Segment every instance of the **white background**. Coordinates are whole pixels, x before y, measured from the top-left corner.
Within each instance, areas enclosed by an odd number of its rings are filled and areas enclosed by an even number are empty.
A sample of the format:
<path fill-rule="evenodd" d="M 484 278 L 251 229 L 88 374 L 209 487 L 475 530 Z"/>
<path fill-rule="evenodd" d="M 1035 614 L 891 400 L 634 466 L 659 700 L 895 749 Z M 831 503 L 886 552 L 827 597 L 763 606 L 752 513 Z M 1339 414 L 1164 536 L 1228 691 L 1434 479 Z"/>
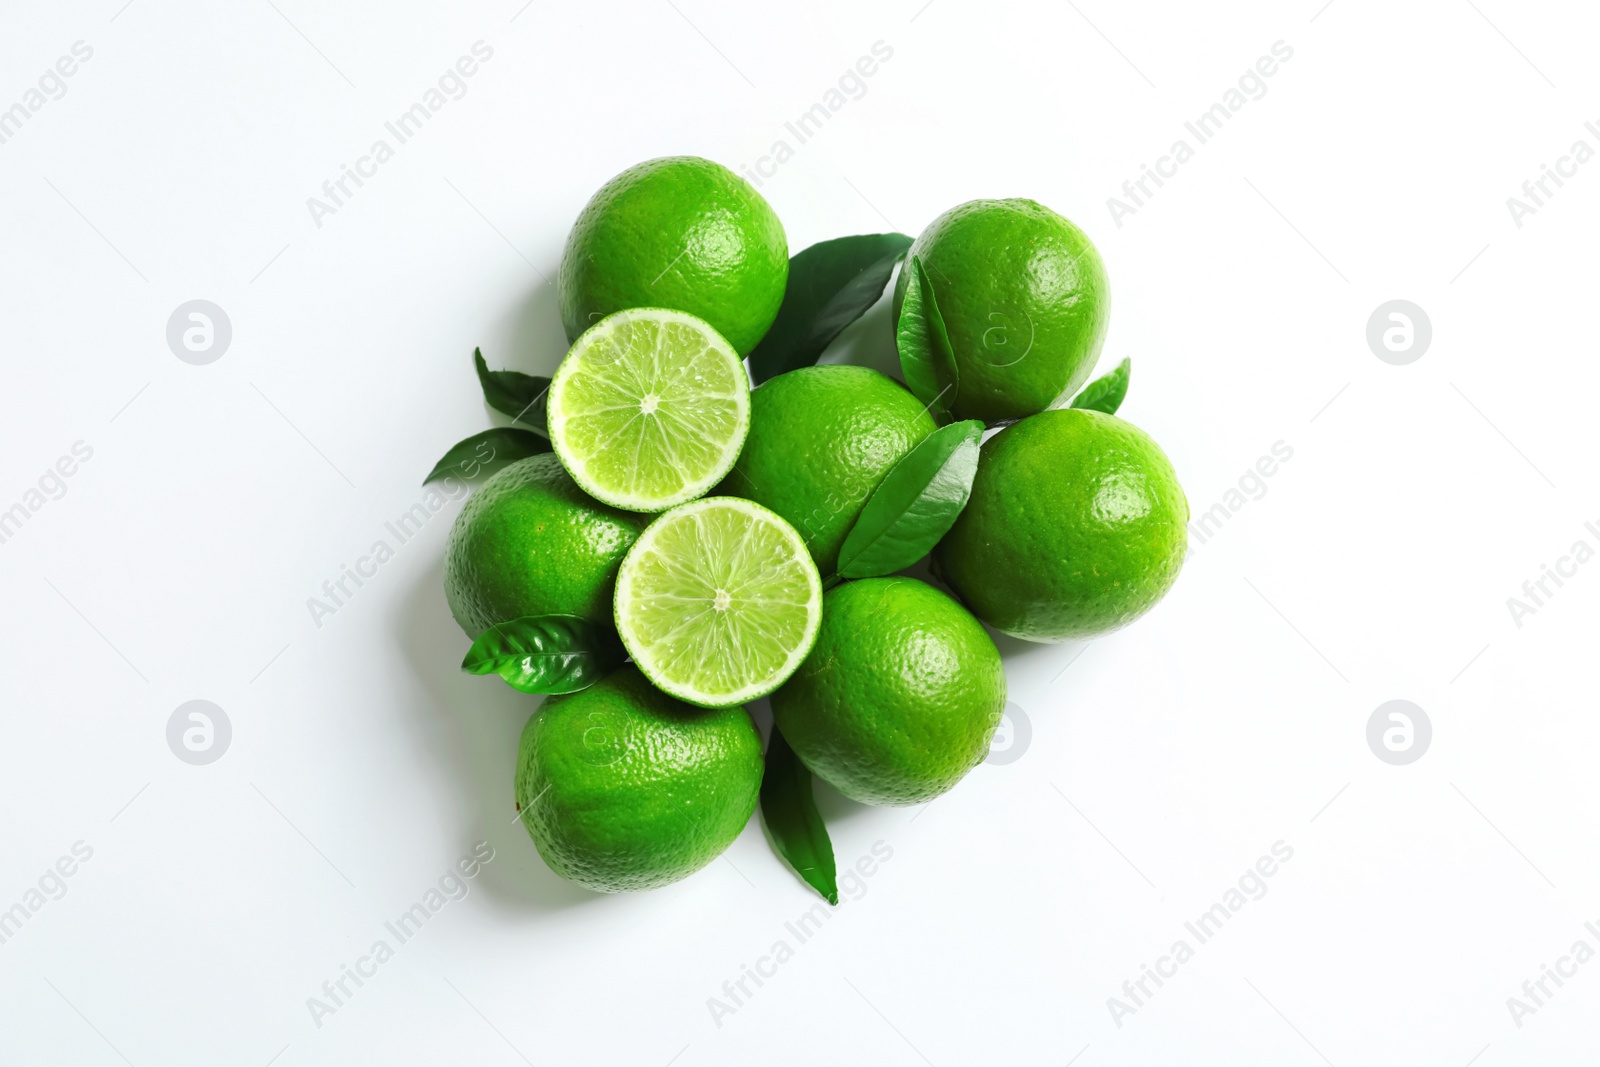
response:
<path fill-rule="evenodd" d="M 125 0 L 39 2 L 0 13 L 0 107 L 10 106 L 80 39 L 94 56 L 0 151 L 0 509 L 18 501 L 80 439 L 94 454 L 0 551 L 5 690 L 0 757 L 0 909 L 17 902 L 79 840 L 94 854 L 0 951 L 0 1062 L 86 1064 L 1080 1064 L 1581 1064 L 1600 1056 L 1600 962 L 1590 962 L 1517 1027 L 1505 1002 L 1600 920 L 1594 634 L 1600 564 L 1586 565 L 1518 628 L 1505 603 L 1600 520 L 1594 473 L 1594 235 L 1600 164 L 1589 164 L 1518 228 L 1505 202 L 1600 119 L 1593 11 L 1499 1 L 1184 4 L 642 2 L 620 4 Z M 686 152 L 751 165 L 878 40 L 894 55 L 763 187 L 797 249 L 835 235 L 921 227 L 971 197 L 1032 196 L 1078 221 L 1103 251 L 1116 299 L 1104 361 L 1134 357 L 1126 415 L 1165 445 L 1198 515 L 1281 440 L 1294 457 L 1192 557 L 1169 598 L 1132 628 L 1084 646 L 1001 645 L 1032 745 L 922 810 L 863 808 L 822 791 L 841 867 L 881 842 L 894 853 L 821 930 L 719 1026 L 707 1005 L 818 899 L 773 856 L 757 823 L 703 873 L 645 896 L 598 897 L 555 878 L 512 817 L 513 748 L 531 699 L 455 669 L 467 645 L 441 595 L 441 557 L 454 502 L 319 629 L 305 604 L 421 496 L 420 478 L 450 443 L 490 425 L 468 358 L 548 374 L 564 350 L 550 285 L 567 227 L 595 187 L 638 160 Z M 494 58 L 320 229 L 305 205 L 479 39 Z M 1294 54 L 1218 135 L 1119 228 L 1105 204 L 1280 39 Z M 320 1028 L 306 1005 L 480 839 L 495 859 Z M 1120 1027 L 1107 1004 L 1280 839 L 1294 859 Z M 1419 703 L 1433 723 L 1432 747 L 1409 767 L 1381 763 L 1364 738 L 1373 709 L 1396 697 Z M 200 297 L 226 309 L 235 337 L 213 365 L 180 363 L 164 340 L 172 309 Z M 1426 309 L 1433 345 L 1408 367 L 1381 363 L 1364 340 L 1368 315 L 1396 297 Z M 225 708 L 234 739 L 218 763 L 190 767 L 167 748 L 168 716 L 196 697 Z M 881 307 L 851 333 L 855 351 L 880 360 L 889 335 Z"/>

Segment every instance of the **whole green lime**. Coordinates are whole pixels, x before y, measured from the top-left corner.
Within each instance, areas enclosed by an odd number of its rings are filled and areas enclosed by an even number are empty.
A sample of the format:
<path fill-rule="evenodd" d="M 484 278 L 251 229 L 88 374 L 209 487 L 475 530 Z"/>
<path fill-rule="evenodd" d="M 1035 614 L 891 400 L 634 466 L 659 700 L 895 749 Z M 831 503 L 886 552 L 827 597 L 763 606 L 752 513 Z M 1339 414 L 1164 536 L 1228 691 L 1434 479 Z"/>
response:
<path fill-rule="evenodd" d="M 958 385 L 952 411 L 957 419 L 978 419 L 990 424 L 1026 417 L 1051 407 L 1070 396 L 1093 371 L 1109 323 L 1110 291 L 1105 266 L 1090 239 L 1069 220 L 1030 199 L 973 200 L 944 212 L 921 233 L 910 249 L 928 274 L 957 361 Z M 909 274 L 902 270 L 895 289 L 894 312 L 897 322 Z"/>
<path fill-rule="evenodd" d="M 1137 427 L 1117 417 L 1086 409 L 1059 409 L 1035 415 L 1006 428 L 983 444 L 969 503 L 934 553 L 941 576 L 979 617 L 1001 631 L 1030 641 L 1053 642 L 1105 633 L 1128 624 L 1151 608 L 1172 587 L 1184 560 L 1189 506 L 1172 466 L 1158 445 Z"/>
<path fill-rule="evenodd" d="M 666 308 L 690 313 L 710 323 L 743 356 L 755 347 L 772 323 L 783 300 L 788 273 L 788 251 L 784 227 L 768 203 L 745 180 L 717 163 L 686 155 L 643 162 L 617 175 L 598 190 L 580 213 L 567 239 L 558 277 L 558 302 L 568 341 L 575 341 L 589 326 L 615 311 L 639 307 Z"/>
<path fill-rule="evenodd" d="M 770 379 L 752 392 L 750 429 L 738 461 L 716 494 L 741 496 L 761 504 L 783 517 L 802 535 L 822 575 L 833 572 L 843 540 L 871 494 L 892 467 L 935 429 L 934 419 L 906 389 L 878 371 L 856 366 L 828 365 L 797 369 Z"/>
<path fill-rule="evenodd" d="M 846 582 L 825 595 L 823 624 L 813 650 L 798 672 L 770 698 L 776 725 L 805 765 L 848 797 L 867 804 L 900 805 L 920 803 L 946 792 L 985 757 L 1006 703 L 1006 681 L 1000 654 L 981 624 L 951 598 L 916 579 L 893 577 Z"/>
<path fill-rule="evenodd" d="M 742 706 L 707 711 L 681 702 L 655 689 L 633 666 L 625 666 L 587 689 L 569 695 L 548 697 L 524 728 L 519 744 L 515 790 L 520 817 L 544 860 L 557 874 L 600 892 L 621 892 L 656 888 L 684 878 L 719 856 L 740 833 L 756 806 L 763 770 L 761 737 Z"/>
<path fill-rule="evenodd" d="M 652 516 L 617 510 L 594 500 L 577 487 L 553 453 L 543 453 L 514 462 L 490 477 L 465 504 L 450 531 L 443 584 L 452 614 L 465 633 L 474 638 L 495 624 L 526 615 L 569 614 L 610 621 L 615 576 L 624 555 Z"/>

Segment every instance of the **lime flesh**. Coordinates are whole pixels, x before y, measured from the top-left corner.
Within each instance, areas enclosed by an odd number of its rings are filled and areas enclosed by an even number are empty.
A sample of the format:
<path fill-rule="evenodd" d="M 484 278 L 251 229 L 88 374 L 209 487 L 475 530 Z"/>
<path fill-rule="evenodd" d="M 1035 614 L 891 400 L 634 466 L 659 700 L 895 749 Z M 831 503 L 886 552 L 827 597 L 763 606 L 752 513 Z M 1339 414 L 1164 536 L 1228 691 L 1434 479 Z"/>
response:
<path fill-rule="evenodd" d="M 615 507 L 642 512 L 658 512 L 703 495 L 721 480 L 736 460 L 750 425 L 749 379 L 738 353 L 711 326 L 689 314 L 663 309 L 639 308 L 618 312 L 600 321 L 578 339 L 556 372 L 548 394 L 549 435 L 557 455 L 579 486 L 596 498 Z"/>
<path fill-rule="evenodd" d="M 663 515 L 647 527 L 623 561 L 617 581 L 615 611 L 618 630 L 637 667 L 659 688 L 682 700 L 705 707 L 728 707 L 769 694 L 795 672 L 814 642 L 822 618 L 822 592 L 818 572 L 800 536 L 786 521 L 762 506 L 740 498 L 716 497 L 685 504 Z"/>

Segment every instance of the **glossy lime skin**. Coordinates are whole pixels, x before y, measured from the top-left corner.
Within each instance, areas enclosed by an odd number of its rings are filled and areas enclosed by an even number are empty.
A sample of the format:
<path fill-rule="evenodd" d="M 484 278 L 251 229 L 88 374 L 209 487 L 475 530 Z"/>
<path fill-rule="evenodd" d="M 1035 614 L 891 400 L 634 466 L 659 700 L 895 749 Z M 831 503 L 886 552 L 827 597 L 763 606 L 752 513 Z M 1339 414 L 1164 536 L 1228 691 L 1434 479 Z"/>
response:
<path fill-rule="evenodd" d="M 730 474 L 715 494 L 740 496 L 762 504 L 788 521 L 801 534 L 823 576 L 833 572 L 840 547 L 870 495 L 894 465 L 937 428 L 933 418 L 903 386 L 877 371 L 858 366 L 826 365 L 798 369 L 768 380 L 751 393 L 751 425 L 744 447 Z"/>
<path fill-rule="evenodd" d="M 1010 426 L 983 444 L 969 504 L 934 552 L 941 576 L 981 619 L 1005 633 L 1030 641 L 1051 642 L 1097 635 L 1123 627 L 1151 608 L 1172 586 L 1185 558 L 1188 503 L 1170 463 L 1157 444 L 1137 427 L 1117 417 L 1090 410 L 1062 409 L 1040 413 Z"/>
<path fill-rule="evenodd" d="M 524 727 L 519 746 L 514 790 L 523 822 L 545 862 L 561 876 L 600 892 L 625 892 L 659 887 L 686 877 L 718 857 L 740 833 L 756 806 L 763 769 L 761 736 L 742 705 L 710 711 L 679 702 L 656 689 L 630 664 L 579 693 L 549 697 Z"/>
<path fill-rule="evenodd" d="M 869 805 L 904 805 L 925 802 L 947 791 L 984 759 L 1006 703 L 1006 681 L 1000 653 L 980 623 L 950 597 L 913 578 L 889 577 L 847 582 L 825 594 L 823 624 L 814 648 L 798 672 L 770 698 L 775 723 L 805 765 L 848 797 Z"/>
<path fill-rule="evenodd" d="M 977 419 L 991 425 L 1032 415 L 1067 400 L 1089 376 L 1097 361 L 1109 322 L 1110 286 L 1102 259 L 1089 238 L 1069 220 L 1030 199 L 971 200 L 940 215 L 919 235 L 910 250 L 928 273 L 956 358 L 959 380 L 952 411 L 956 419 Z M 896 288 L 893 311 L 898 322 L 908 275 L 902 270 Z"/>
<path fill-rule="evenodd" d="M 495 624 L 526 615 L 569 614 L 609 621 L 615 576 L 624 555 L 652 516 L 617 510 L 590 498 L 574 483 L 553 453 L 543 453 L 512 463 L 489 478 L 468 501 L 452 526 L 446 554 L 444 584 L 452 615 L 467 634 L 474 638 Z"/>
<path fill-rule="evenodd" d="M 708 321 L 743 357 L 752 350 L 773 322 L 784 296 L 788 269 L 788 250 L 784 227 L 766 200 L 744 179 L 711 160 L 688 156 L 654 159 L 629 168 L 603 185 L 581 211 L 567 240 L 558 276 L 558 303 L 569 342 L 609 313 L 634 307 L 659 307 L 687 312 Z"/>

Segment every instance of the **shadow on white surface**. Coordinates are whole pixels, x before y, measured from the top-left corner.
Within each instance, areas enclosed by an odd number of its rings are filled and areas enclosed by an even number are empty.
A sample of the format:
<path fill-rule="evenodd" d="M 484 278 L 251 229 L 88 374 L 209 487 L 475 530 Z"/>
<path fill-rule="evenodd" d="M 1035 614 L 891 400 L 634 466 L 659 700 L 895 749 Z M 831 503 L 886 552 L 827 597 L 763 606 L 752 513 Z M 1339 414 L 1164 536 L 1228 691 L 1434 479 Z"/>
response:
<path fill-rule="evenodd" d="M 557 299 L 557 286 L 553 277 L 549 282 L 540 282 L 526 294 L 511 312 L 510 343 L 506 351 L 495 355 L 485 354 L 492 368 L 517 370 L 530 374 L 551 376 L 569 349 L 561 323 Z"/>
<path fill-rule="evenodd" d="M 828 347 L 817 362 L 824 364 L 844 363 L 869 367 L 893 378 L 897 381 L 903 381 L 895 341 L 892 317 L 892 298 L 894 283 L 893 277 L 883 295 L 859 318 L 848 326 Z"/>
<path fill-rule="evenodd" d="M 516 814 L 513 785 L 518 738 L 538 699 L 494 683 L 499 679 L 468 677 L 460 672 L 459 663 L 468 643 L 448 610 L 443 590 L 443 557 L 406 594 L 395 626 L 404 657 L 432 698 L 429 703 L 458 741 L 450 753 L 440 753 L 452 766 L 463 794 L 476 804 L 475 825 L 463 829 L 464 839 L 488 841 L 495 850 L 496 862 L 485 866 L 480 880 L 488 892 L 502 901 L 534 911 L 550 911 L 588 902 L 600 902 L 604 897 L 559 877 L 543 862 Z"/>

